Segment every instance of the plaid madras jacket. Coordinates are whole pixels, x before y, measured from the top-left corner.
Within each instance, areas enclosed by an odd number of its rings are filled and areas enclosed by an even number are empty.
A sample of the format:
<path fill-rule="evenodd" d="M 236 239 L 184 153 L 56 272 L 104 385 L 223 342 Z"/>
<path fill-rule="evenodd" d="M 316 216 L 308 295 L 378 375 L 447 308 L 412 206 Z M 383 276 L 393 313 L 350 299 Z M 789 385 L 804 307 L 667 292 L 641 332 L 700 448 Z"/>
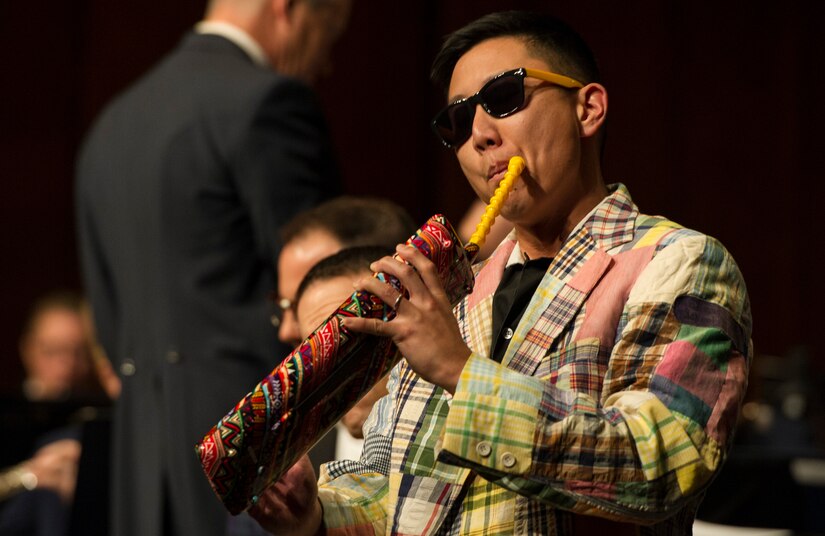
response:
<path fill-rule="evenodd" d="M 501 364 L 488 359 L 492 341 L 492 299 L 516 240 L 509 236 L 478 271 L 474 291 L 454 309 L 462 334 L 473 352 L 464 368 L 454 397 L 421 379 L 402 362 L 391 373 L 388 395 L 376 405 L 365 426 L 365 445 L 361 460 L 329 463 L 321 472 L 319 493 L 329 534 L 629 534 L 690 534 L 696 506 L 726 455 L 746 387 L 751 353 L 751 317 L 745 285 L 732 257 L 716 240 L 662 218 L 640 214 L 623 185 L 612 185 L 610 194 L 582 221 L 553 260 L 525 312 Z"/>

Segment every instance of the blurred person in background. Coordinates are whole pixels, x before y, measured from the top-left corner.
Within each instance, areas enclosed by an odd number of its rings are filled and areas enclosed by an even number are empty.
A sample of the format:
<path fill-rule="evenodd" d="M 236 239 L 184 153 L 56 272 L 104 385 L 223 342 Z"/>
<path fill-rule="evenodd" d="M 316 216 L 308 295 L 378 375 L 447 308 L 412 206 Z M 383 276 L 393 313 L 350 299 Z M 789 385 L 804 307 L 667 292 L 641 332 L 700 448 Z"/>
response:
<path fill-rule="evenodd" d="M 296 294 L 301 283 L 309 270 L 321 260 L 345 248 L 359 246 L 381 246 L 390 251 L 396 243 L 405 241 L 416 229 L 415 223 L 405 209 L 391 201 L 375 197 L 341 196 L 297 215 L 284 227 L 281 236 L 282 249 L 278 258 L 278 290 L 273 324 L 277 327 L 280 340 L 292 348 L 296 347 L 303 339 L 295 314 Z M 337 432 L 327 434 L 314 446 L 309 455 L 317 472 L 321 464 L 336 458 L 336 437 L 341 437 L 343 442 L 350 442 L 344 436 L 347 430 L 354 433 L 353 437 L 358 440 L 365 415 L 354 408 L 337 428 Z M 380 383 L 367 398 L 376 399 L 382 396 L 384 383 Z"/>
<path fill-rule="evenodd" d="M 211 490 L 192 448 L 216 420 L 272 367 L 283 351 L 270 324 L 268 297 L 275 289 L 276 238 L 282 225 L 295 214 L 339 193 L 340 185 L 328 133 L 312 84 L 330 68 L 330 50 L 348 23 L 350 0 L 211 0 L 203 21 L 149 72 L 110 103 L 95 122 L 78 156 L 76 206 L 83 273 L 100 343 L 121 378 L 121 390 L 113 418 L 112 535 L 119 536 L 203 535 L 221 536 L 244 528 L 231 526 L 227 514 Z"/>
<path fill-rule="evenodd" d="M 81 453 L 81 435 L 75 412 L 88 404 L 105 405 L 106 401 L 90 358 L 90 336 L 82 314 L 87 304 L 77 292 L 63 290 L 49 293 L 35 301 L 25 321 L 19 344 L 20 356 L 25 375 L 19 394 L 19 402 L 6 408 L 4 429 L 16 429 L 16 451 L 3 456 L 6 469 L 0 471 L 0 534 L 63 534 L 68 528 L 68 518 L 78 476 L 78 463 Z M 23 450 L 29 458 L 19 461 Z M 21 421 L 18 425 L 10 424 L 14 418 Z M 9 411 L 17 414 L 9 417 Z"/>
<path fill-rule="evenodd" d="M 392 252 L 392 248 L 384 246 L 358 246 L 343 249 L 334 254 L 323 259 L 312 267 L 301 282 L 296 293 L 295 313 L 301 337 L 305 339 L 329 317 L 354 291 L 354 282 L 362 278 L 371 276 L 370 263 Z M 356 459 L 360 457 L 363 440 L 362 427 L 376 400 L 387 394 L 386 377 L 381 380 L 343 416 L 337 428 L 334 460 Z"/>
<path fill-rule="evenodd" d="M 91 368 L 87 335 L 84 328 L 82 316 L 82 299 L 80 295 L 67 291 L 58 291 L 44 296 L 35 303 L 24 326 L 19 345 L 21 359 L 25 374 L 21 390 L 26 400 L 57 402 L 67 400 L 73 396 L 86 396 L 90 387 Z"/>
<path fill-rule="evenodd" d="M 376 245 L 391 248 L 396 244 L 404 241 L 415 232 L 417 226 L 405 209 L 391 201 L 375 197 L 341 196 L 299 214 L 284 226 L 281 236 L 282 249 L 278 258 L 278 280 L 277 309 L 275 323 L 278 327 L 280 340 L 294 348 L 301 341 L 300 330 L 294 315 L 294 302 L 297 289 L 309 269 L 322 259 L 346 247 Z"/>

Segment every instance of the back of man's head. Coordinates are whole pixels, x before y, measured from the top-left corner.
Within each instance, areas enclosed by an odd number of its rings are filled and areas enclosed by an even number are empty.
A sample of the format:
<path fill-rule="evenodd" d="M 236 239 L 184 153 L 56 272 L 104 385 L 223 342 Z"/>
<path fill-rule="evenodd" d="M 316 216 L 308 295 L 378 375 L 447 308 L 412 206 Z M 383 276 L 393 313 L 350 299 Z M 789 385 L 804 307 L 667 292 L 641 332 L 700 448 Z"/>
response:
<path fill-rule="evenodd" d="M 299 329 L 293 311 L 299 284 L 309 269 L 319 261 L 343 248 L 368 245 L 380 246 L 391 253 L 397 244 L 405 242 L 415 230 L 413 220 L 403 208 L 393 202 L 379 198 L 344 196 L 326 202 L 312 209 L 300 213 L 282 228 L 281 237 L 282 248 L 278 260 L 278 300 L 280 316 L 275 323 L 278 327 L 279 339 L 289 344 L 300 342 Z"/>
<path fill-rule="evenodd" d="M 342 196 L 321 204 L 294 217 L 282 230 L 281 241 L 283 246 L 313 231 L 326 232 L 340 242 L 343 247 L 350 247 L 368 245 L 376 245 L 392 248 L 397 244 L 405 242 L 415 230 L 415 223 L 405 209 L 390 200 L 371 197 Z"/>
<path fill-rule="evenodd" d="M 210 0 L 205 15 L 205 21 L 225 23 L 240 29 L 259 45 L 272 68 L 282 74 L 299 79 L 311 85 L 317 78 L 330 70 L 330 61 L 332 48 L 347 26 L 352 0 Z"/>
<path fill-rule="evenodd" d="M 431 79 L 446 92 L 456 63 L 467 52 L 479 43 L 490 39 L 502 37 L 516 37 L 524 40 L 527 46 L 536 56 L 545 60 L 556 72 L 573 78 L 585 84 L 600 81 L 600 75 L 593 53 L 580 35 L 564 22 L 552 16 L 522 11 L 506 11 L 486 15 L 472 22 L 448 36 L 439 52 L 434 60 L 431 72 Z"/>
<path fill-rule="evenodd" d="M 357 246 L 344 249 L 323 259 L 313 266 L 304 277 L 299 286 L 296 295 L 296 303 L 300 302 L 301 298 L 307 289 L 315 283 L 343 276 L 351 276 L 355 278 L 370 273 L 369 267 L 371 263 L 385 256 L 393 253 L 393 249 L 383 246 Z"/>

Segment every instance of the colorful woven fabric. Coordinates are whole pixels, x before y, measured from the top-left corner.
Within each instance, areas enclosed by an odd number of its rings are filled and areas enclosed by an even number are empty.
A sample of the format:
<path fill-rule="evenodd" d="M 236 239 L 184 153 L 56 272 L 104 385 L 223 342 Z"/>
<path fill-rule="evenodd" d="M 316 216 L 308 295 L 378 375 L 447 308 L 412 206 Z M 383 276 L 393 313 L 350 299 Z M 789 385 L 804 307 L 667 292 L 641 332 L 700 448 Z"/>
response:
<path fill-rule="evenodd" d="M 396 311 L 368 292 L 356 292 L 267 376 L 219 422 L 212 429 L 196 447 L 197 454 L 214 490 L 230 512 L 236 514 L 248 509 L 260 492 L 278 479 L 382 377 L 396 364 L 400 357 L 391 340 L 348 331 L 341 323 L 344 318 L 356 316 L 392 320 Z M 473 273 L 461 243 L 445 217 L 438 215 L 433 217 L 407 241 L 434 262 L 449 297 L 454 305 L 472 289 Z M 374 275 L 404 293 L 403 289 L 396 278 L 379 273 Z"/>

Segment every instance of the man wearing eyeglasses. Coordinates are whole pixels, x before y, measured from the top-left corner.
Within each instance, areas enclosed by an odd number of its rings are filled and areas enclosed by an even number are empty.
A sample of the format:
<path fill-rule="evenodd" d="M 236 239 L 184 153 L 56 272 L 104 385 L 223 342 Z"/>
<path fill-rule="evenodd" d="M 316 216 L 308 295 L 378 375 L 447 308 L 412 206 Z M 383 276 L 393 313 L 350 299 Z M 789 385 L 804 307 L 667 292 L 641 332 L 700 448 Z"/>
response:
<path fill-rule="evenodd" d="M 341 196 L 320 204 L 293 217 L 281 230 L 281 249 L 277 259 L 278 275 L 276 306 L 272 320 L 278 331 L 279 340 L 291 348 L 297 347 L 304 338 L 296 314 L 298 289 L 307 273 L 320 261 L 345 248 L 374 245 L 385 247 L 387 251 L 414 232 L 415 224 L 405 209 L 389 200 L 369 197 Z M 335 459 L 338 440 L 346 441 L 348 434 L 361 439 L 361 427 L 370 403 L 386 393 L 384 381 L 375 386 L 365 398 L 349 412 L 336 427 L 336 432 L 328 434 L 315 444 L 309 454 L 315 469 L 322 463 Z"/>
<path fill-rule="evenodd" d="M 327 464 L 316 487 L 302 460 L 253 507 L 252 516 L 275 533 L 311 534 L 324 528 L 328 534 L 690 534 L 696 508 L 727 453 L 745 387 L 751 353 L 749 301 L 741 274 L 727 251 L 716 240 L 663 218 L 640 214 L 624 185 L 604 182 L 600 163 L 608 99 L 589 49 L 575 33 L 557 20 L 533 14 L 512 12 L 487 16 L 450 35 L 434 63 L 434 79 L 448 87 L 448 105 L 432 122 L 440 141 L 455 152 L 463 171 L 480 198 L 487 202 L 503 177 L 510 157 L 523 156 L 527 166 L 501 210 L 515 230 L 477 270 L 474 292 L 451 310 L 431 263 L 411 247 L 397 249 L 410 266 L 385 256 L 371 267 L 398 276 L 410 293 L 409 300 L 375 279 L 363 279 L 357 285 L 396 305 L 397 317 L 388 323 L 347 318 L 348 328 L 392 338 L 406 358 L 391 374 L 388 396 L 379 402 L 364 427 L 366 442 L 361 461 Z M 303 511 L 289 510 L 289 504 L 303 504 Z"/>

